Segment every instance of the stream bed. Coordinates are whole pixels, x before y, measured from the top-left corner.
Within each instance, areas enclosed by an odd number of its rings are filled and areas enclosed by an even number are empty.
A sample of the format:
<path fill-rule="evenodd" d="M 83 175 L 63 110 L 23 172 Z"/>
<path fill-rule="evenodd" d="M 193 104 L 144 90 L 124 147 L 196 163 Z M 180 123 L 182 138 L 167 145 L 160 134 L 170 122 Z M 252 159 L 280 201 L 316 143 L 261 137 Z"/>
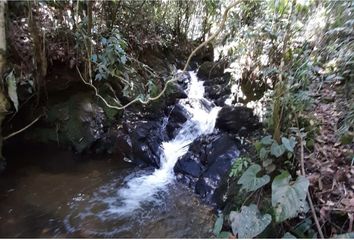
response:
<path fill-rule="evenodd" d="M 0 177 L 0 237 L 70 237 L 163 238 L 205 238 L 210 237 L 213 224 L 213 214 L 211 208 L 201 203 L 199 196 L 195 195 L 191 189 L 176 181 L 174 168 L 179 158 L 187 153 L 191 144 L 199 137 L 213 133 L 217 116 L 220 109 L 204 97 L 205 90 L 202 82 L 197 77 L 195 72 L 189 72 L 191 78 L 187 90 L 188 97 L 179 101 L 189 117 L 178 131 L 174 138 L 160 143 L 160 165 L 158 169 L 150 168 L 141 169 L 113 159 L 94 159 L 76 156 L 68 152 L 62 152 L 52 149 L 40 148 L 35 152 L 18 151 L 9 162 L 28 162 L 17 167 Z M 206 176 L 204 180 L 213 185 L 220 180 L 218 176 Z M 231 150 L 232 154 L 228 161 L 234 160 L 237 150 Z"/>
<path fill-rule="evenodd" d="M 6 172 L 0 179 L 0 237 L 97 237 L 136 238 L 190 238 L 209 237 L 213 222 L 212 209 L 202 204 L 197 195 L 183 185 L 173 181 L 168 188 L 168 192 L 161 193 L 152 204 L 148 202 L 142 205 L 141 208 L 124 216 L 120 216 L 113 213 L 109 214 L 107 210 L 111 209 L 110 205 L 117 197 L 117 190 L 122 187 L 127 179 L 137 175 L 150 174 L 154 169 L 141 170 L 111 159 L 75 159 L 68 153 L 48 151 L 47 153 L 33 153 L 30 158 L 38 164 L 25 164 L 15 170 Z M 58 156 L 66 157 L 62 162 L 58 162 Z M 18 158 L 26 158 L 26 154 L 18 154 Z M 22 160 L 12 159 L 18 161 Z"/>

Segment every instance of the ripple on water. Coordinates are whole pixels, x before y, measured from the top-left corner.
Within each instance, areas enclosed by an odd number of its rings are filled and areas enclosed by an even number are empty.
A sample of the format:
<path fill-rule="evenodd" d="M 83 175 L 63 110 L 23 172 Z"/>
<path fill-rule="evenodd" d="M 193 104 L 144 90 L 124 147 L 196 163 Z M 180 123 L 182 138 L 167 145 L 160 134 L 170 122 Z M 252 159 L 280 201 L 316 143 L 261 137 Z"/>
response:
<path fill-rule="evenodd" d="M 164 237 L 173 238 L 192 237 L 196 238 L 201 237 L 210 237 L 210 233 L 213 223 L 213 219 L 210 208 L 200 203 L 199 199 L 187 188 L 179 184 L 174 183 L 168 186 L 168 191 L 161 191 L 155 194 L 153 201 L 143 202 L 140 207 L 129 214 L 120 214 L 114 209 L 120 209 L 122 205 L 118 191 L 120 185 L 119 181 L 112 181 L 112 182 L 99 188 L 88 198 L 84 198 L 79 201 L 73 200 L 70 205 L 71 211 L 65 218 L 64 222 L 67 230 L 73 235 L 77 235 L 83 237 L 132 237 L 136 238 L 145 237 Z"/>

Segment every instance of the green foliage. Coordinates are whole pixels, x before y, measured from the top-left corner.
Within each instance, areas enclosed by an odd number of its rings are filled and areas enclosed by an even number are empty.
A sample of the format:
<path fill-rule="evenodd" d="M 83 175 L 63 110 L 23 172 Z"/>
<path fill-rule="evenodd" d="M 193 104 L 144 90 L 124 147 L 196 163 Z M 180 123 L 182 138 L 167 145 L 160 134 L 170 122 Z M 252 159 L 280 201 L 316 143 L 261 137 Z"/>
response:
<path fill-rule="evenodd" d="M 238 235 L 238 238 L 251 238 L 255 237 L 264 231 L 269 224 L 271 223 L 272 219 L 271 215 L 267 214 L 262 215 L 259 211 L 256 205 L 252 204 L 249 206 L 243 206 L 240 212 L 231 211 L 229 218 L 231 225 L 232 230 L 235 236 Z"/>
<path fill-rule="evenodd" d="M 282 144 L 279 145 L 278 143 L 274 141 L 271 146 L 271 154 L 277 158 L 281 157 L 285 152 L 286 149 L 285 148 Z"/>
<path fill-rule="evenodd" d="M 288 151 L 292 153 L 294 152 L 294 148 L 296 144 L 296 142 L 294 138 L 290 138 L 290 139 L 283 137 L 282 138 L 282 144 L 285 148 Z"/>
<path fill-rule="evenodd" d="M 231 168 L 231 170 L 229 176 L 231 177 L 235 177 L 239 176 L 242 173 L 245 168 L 247 168 L 250 162 L 250 159 L 247 157 L 241 157 L 236 159 Z"/>
<path fill-rule="evenodd" d="M 224 231 L 220 232 L 217 236 L 218 239 L 228 239 L 232 237 L 232 234 L 229 232 Z"/>
<path fill-rule="evenodd" d="M 267 174 L 261 177 L 257 177 L 257 173 L 260 172 L 261 168 L 258 164 L 253 164 L 246 170 L 238 181 L 238 184 L 241 184 L 242 186 L 241 190 L 245 190 L 247 192 L 255 191 L 270 182 L 270 178 Z"/>
<path fill-rule="evenodd" d="M 344 239 L 342 238 L 347 239 L 354 239 L 354 232 L 350 232 L 348 233 L 335 235 L 334 238 L 339 239 Z"/>
<path fill-rule="evenodd" d="M 296 239 L 296 237 L 290 233 L 288 232 L 286 232 L 282 238 L 285 239 Z"/>
<path fill-rule="evenodd" d="M 127 44 L 125 40 L 121 36 L 118 30 L 113 29 L 108 38 L 102 37 L 100 41 L 103 50 L 100 53 L 91 55 L 91 61 L 96 64 L 95 71 L 96 71 L 95 80 L 107 80 L 109 76 L 116 76 L 120 75 L 123 68 L 122 67 L 126 64 L 127 60 L 127 55 L 125 51 Z"/>
<path fill-rule="evenodd" d="M 304 239 L 305 238 L 317 238 L 317 235 L 314 229 L 312 228 L 313 224 L 312 220 L 308 218 L 305 219 L 292 229 L 291 230 L 292 234 L 298 238 Z"/>
<path fill-rule="evenodd" d="M 281 138 L 282 142 L 283 143 L 279 144 L 272 138 L 273 137 L 269 135 L 264 137 L 260 140 L 260 141 L 256 143 L 259 156 L 260 160 L 262 161 L 262 165 L 269 173 L 274 171 L 276 169 L 275 160 L 284 159 L 284 164 L 286 159 L 288 160 L 292 158 L 293 157 L 294 149 L 295 145 L 296 147 L 296 141 L 294 137 L 290 137 L 290 138 L 283 137 Z"/>
<path fill-rule="evenodd" d="M 275 218 L 276 222 L 281 222 L 288 219 L 295 217 L 300 213 L 308 211 L 308 206 L 306 200 L 306 195 L 308 190 L 309 182 L 305 177 L 301 176 L 298 177 L 295 182 L 290 183 L 291 178 L 290 174 L 286 171 L 282 171 L 282 173 L 274 178 L 272 185 L 272 205 L 275 210 Z"/>
<path fill-rule="evenodd" d="M 223 223 L 224 222 L 223 219 L 224 218 L 223 214 L 219 214 L 219 215 L 214 225 L 213 232 L 217 237 L 220 233 L 222 229 Z"/>

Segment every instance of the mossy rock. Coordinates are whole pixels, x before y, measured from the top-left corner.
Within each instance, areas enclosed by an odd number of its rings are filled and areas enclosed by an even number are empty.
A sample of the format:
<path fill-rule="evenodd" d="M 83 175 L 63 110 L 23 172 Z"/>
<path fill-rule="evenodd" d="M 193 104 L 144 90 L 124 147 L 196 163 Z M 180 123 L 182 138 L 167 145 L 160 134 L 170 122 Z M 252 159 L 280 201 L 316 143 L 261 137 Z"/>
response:
<path fill-rule="evenodd" d="M 104 124 L 106 119 L 103 109 L 97 105 L 89 93 L 80 93 L 70 97 L 67 101 L 59 103 L 49 107 L 45 124 L 47 126 L 34 129 L 30 135 L 34 139 L 40 142 L 44 142 L 53 141 L 59 144 L 73 147 L 75 151 L 80 152 L 80 153 L 87 149 L 96 141 L 102 137 Z"/>

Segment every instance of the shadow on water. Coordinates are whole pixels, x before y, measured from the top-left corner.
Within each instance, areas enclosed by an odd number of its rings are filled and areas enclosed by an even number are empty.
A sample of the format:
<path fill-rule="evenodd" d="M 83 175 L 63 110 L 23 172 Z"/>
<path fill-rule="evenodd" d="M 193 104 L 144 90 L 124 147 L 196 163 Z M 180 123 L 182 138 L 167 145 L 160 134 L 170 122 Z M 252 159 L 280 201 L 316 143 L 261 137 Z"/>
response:
<path fill-rule="evenodd" d="M 0 237 L 158 237 L 163 238 L 196 237 L 209 237 L 213 222 L 211 209 L 201 204 L 199 200 L 190 190 L 175 182 L 170 185 L 168 192 L 158 193 L 159 202 L 144 204 L 141 208 L 127 216 L 121 217 L 114 214 L 114 206 L 119 203 L 118 189 L 125 185 L 128 179 L 137 174 L 152 171 L 151 169 L 141 170 L 134 167 L 113 157 L 93 156 L 79 156 L 67 151 L 48 145 L 44 146 L 31 146 L 23 147 L 20 152 L 15 149 L 5 149 L 5 153 L 8 163 L 8 168 L 0 177 Z"/>

